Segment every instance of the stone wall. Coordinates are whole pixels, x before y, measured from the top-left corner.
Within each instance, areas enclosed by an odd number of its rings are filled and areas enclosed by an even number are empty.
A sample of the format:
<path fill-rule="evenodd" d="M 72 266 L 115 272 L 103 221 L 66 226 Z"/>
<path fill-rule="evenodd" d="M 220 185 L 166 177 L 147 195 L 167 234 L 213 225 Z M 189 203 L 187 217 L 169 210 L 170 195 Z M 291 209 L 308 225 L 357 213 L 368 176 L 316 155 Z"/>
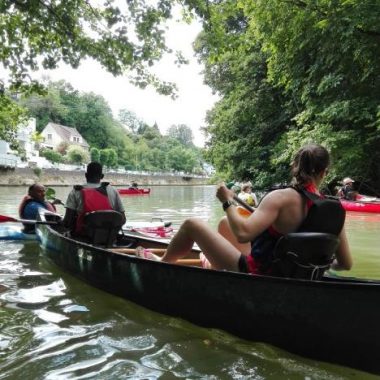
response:
<path fill-rule="evenodd" d="M 14 186 L 23 186 L 30 185 L 36 182 L 42 183 L 47 186 L 71 186 L 75 184 L 82 184 L 85 180 L 84 171 L 62 171 L 55 169 L 45 169 L 40 172 L 29 168 L 16 168 L 14 169 L 0 169 L 0 186 L 5 186 L 9 185 Z M 104 180 L 110 182 L 114 185 L 119 185 L 126 186 L 135 181 L 139 186 L 160 185 L 205 185 L 209 184 L 210 178 L 185 177 L 166 175 L 150 175 L 111 173 L 105 173 Z"/>

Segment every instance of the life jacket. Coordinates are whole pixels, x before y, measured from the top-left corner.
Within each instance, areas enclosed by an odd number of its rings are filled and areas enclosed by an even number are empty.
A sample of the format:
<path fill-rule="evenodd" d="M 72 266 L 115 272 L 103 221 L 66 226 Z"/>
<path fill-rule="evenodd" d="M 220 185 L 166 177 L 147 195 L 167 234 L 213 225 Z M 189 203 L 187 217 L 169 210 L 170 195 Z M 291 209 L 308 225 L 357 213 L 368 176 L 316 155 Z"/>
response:
<path fill-rule="evenodd" d="M 25 195 L 22 200 L 20 204 L 18 209 L 18 213 L 20 218 L 23 218 L 25 208 L 27 205 L 29 203 L 33 201 L 39 203 L 46 209 L 52 212 L 56 212 L 56 210 L 55 206 L 51 203 L 47 201 L 41 202 L 34 199 L 30 196 L 29 195 Z"/>
<path fill-rule="evenodd" d="M 22 220 L 24 217 L 24 211 L 26 207 L 29 203 L 34 202 L 41 204 L 41 206 L 47 210 L 54 212 L 56 212 L 56 209 L 54 205 L 47 201 L 40 202 L 40 201 L 34 199 L 30 196 L 29 195 L 25 195 L 22 200 L 19 206 L 18 212 L 19 216 Z M 35 233 L 35 225 L 33 224 L 25 224 L 27 223 L 23 224 L 24 227 L 22 232 L 31 234 Z"/>
<path fill-rule="evenodd" d="M 74 234 L 79 236 L 84 234 L 84 218 L 85 214 L 93 211 L 108 210 L 113 210 L 109 200 L 106 187 L 107 187 L 108 183 L 104 182 L 97 188 L 86 188 L 82 186 L 78 185 L 74 186 L 74 189 L 81 192 L 83 207 L 82 211 L 78 215 L 76 222 L 75 230 Z"/>
<path fill-rule="evenodd" d="M 343 228 L 345 217 L 345 211 L 341 204 L 338 200 L 322 197 L 303 188 L 293 188 L 297 191 L 307 200 L 308 213 L 296 232 L 316 232 L 329 233 L 338 236 Z M 251 244 L 251 252 L 247 259 L 247 264 L 251 273 L 271 274 L 275 248 L 278 242 L 283 235 L 276 231 L 273 227 L 270 227 L 261 233 Z"/>

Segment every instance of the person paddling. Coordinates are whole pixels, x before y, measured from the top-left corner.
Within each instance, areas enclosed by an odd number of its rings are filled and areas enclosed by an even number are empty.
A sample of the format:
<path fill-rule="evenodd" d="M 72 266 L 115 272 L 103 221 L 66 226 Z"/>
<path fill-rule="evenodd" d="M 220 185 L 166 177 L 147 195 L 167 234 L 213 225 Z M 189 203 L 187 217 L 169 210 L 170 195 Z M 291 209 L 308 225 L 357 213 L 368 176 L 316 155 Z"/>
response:
<path fill-rule="evenodd" d="M 187 219 L 181 226 L 169 245 L 166 253 L 162 258 L 163 262 L 174 263 L 179 259 L 188 255 L 195 241 L 214 269 L 236 271 L 247 273 L 264 274 L 270 274 L 274 258 L 273 255 L 276 244 L 280 237 L 292 232 L 301 231 L 307 231 L 306 226 L 313 226 L 311 232 L 318 232 L 333 233 L 339 237 L 339 242 L 332 268 L 336 270 L 349 270 L 352 266 L 352 260 L 344 227 L 344 215 L 342 220 L 317 220 L 310 218 L 313 203 L 306 194 L 312 193 L 317 198 L 321 197 L 318 188 L 327 174 L 329 163 L 329 155 L 326 149 L 320 145 L 313 144 L 302 147 L 296 155 L 292 166 L 293 186 L 285 189 L 274 190 L 265 196 L 253 214 L 247 218 L 240 215 L 233 200 L 234 193 L 223 184 L 218 187 L 216 195 L 222 205 L 234 234 L 239 242 L 247 245 L 249 253 L 245 254 L 207 224 L 203 220 L 196 218 Z M 335 207 L 341 207 L 339 202 L 334 202 Z"/>
<path fill-rule="evenodd" d="M 107 182 L 101 182 L 104 176 L 102 170 L 102 165 L 97 162 L 92 162 L 88 164 L 85 176 L 87 181 L 86 184 L 73 186 L 75 187 L 69 194 L 65 204 L 66 210 L 63 221 L 63 225 L 71 231 L 75 236 L 81 236 L 83 232 L 83 219 L 85 214 L 92 211 L 109 210 L 114 210 L 122 214 L 123 224 L 124 224 L 126 220 L 124 207 L 119 194 L 116 189 Z"/>
<path fill-rule="evenodd" d="M 46 190 L 44 186 L 40 184 L 36 183 L 28 187 L 28 193 L 22 200 L 19 206 L 19 211 L 18 211 L 20 219 L 37 220 L 38 210 L 42 208 L 52 212 L 56 212 L 55 204 L 45 200 L 45 196 Z M 26 233 L 31 234 L 35 233 L 35 224 L 24 224 L 23 232 Z"/>

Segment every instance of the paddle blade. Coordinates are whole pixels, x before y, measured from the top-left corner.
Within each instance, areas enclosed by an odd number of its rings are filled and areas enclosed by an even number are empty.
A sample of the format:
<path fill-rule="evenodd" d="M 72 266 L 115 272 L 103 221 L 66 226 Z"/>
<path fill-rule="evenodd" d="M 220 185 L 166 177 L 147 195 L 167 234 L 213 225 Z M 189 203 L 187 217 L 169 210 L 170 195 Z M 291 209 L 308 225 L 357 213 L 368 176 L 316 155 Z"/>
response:
<path fill-rule="evenodd" d="M 14 218 L 8 216 L 2 215 L 0 215 L 0 223 L 9 222 L 18 222 L 18 220 Z"/>
<path fill-rule="evenodd" d="M 253 212 L 249 211 L 241 206 L 237 206 L 237 210 L 240 215 L 245 217 L 249 217 L 252 213 Z"/>

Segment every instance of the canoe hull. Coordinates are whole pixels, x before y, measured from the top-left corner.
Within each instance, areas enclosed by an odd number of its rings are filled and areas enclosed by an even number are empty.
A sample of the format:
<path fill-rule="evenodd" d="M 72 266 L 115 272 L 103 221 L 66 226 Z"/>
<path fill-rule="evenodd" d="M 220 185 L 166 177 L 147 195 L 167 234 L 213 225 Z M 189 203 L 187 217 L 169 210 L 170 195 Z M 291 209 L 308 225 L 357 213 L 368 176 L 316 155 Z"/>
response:
<path fill-rule="evenodd" d="M 380 317 L 380 282 L 331 279 L 317 282 L 248 275 L 223 271 L 207 270 L 195 267 L 187 267 L 141 259 L 136 257 L 114 253 L 63 237 L 46 225 L 38 225 L 38 233 L 45 254 L 60 267 L 97 287 L 156 311 L 185 319 L 205 327 L 219 328 L 249 340 L 265 342 L 303 356 L 348 366 L 380 374 L 380 331 L 378 324 Z"/>
<path fill-rule="evenodd" d="M 16 226 L 12 225 L 9 225 L 5 226 L 0 226 L 0 240 L 7 240 L 36 241 L 37 239 L 37 235 L 35 234 L 26 234 L 22 232 L 23 228 L 21 225 Z"/>
<path fill-rule="evenodd" d="M 380 202 L 373 203 L 369 202 L 351 201 L 350 201 L 342 199 L 340 200 L 342 205 L 346 211 L 360 212 L 367 213 L 380 213 Z"/>
<path fill-rule="evenodd" d="M 125 189 L 117 189 L 120 195 L 149 195 L 151 190 L 150 188 L 129 188 Z"/>

